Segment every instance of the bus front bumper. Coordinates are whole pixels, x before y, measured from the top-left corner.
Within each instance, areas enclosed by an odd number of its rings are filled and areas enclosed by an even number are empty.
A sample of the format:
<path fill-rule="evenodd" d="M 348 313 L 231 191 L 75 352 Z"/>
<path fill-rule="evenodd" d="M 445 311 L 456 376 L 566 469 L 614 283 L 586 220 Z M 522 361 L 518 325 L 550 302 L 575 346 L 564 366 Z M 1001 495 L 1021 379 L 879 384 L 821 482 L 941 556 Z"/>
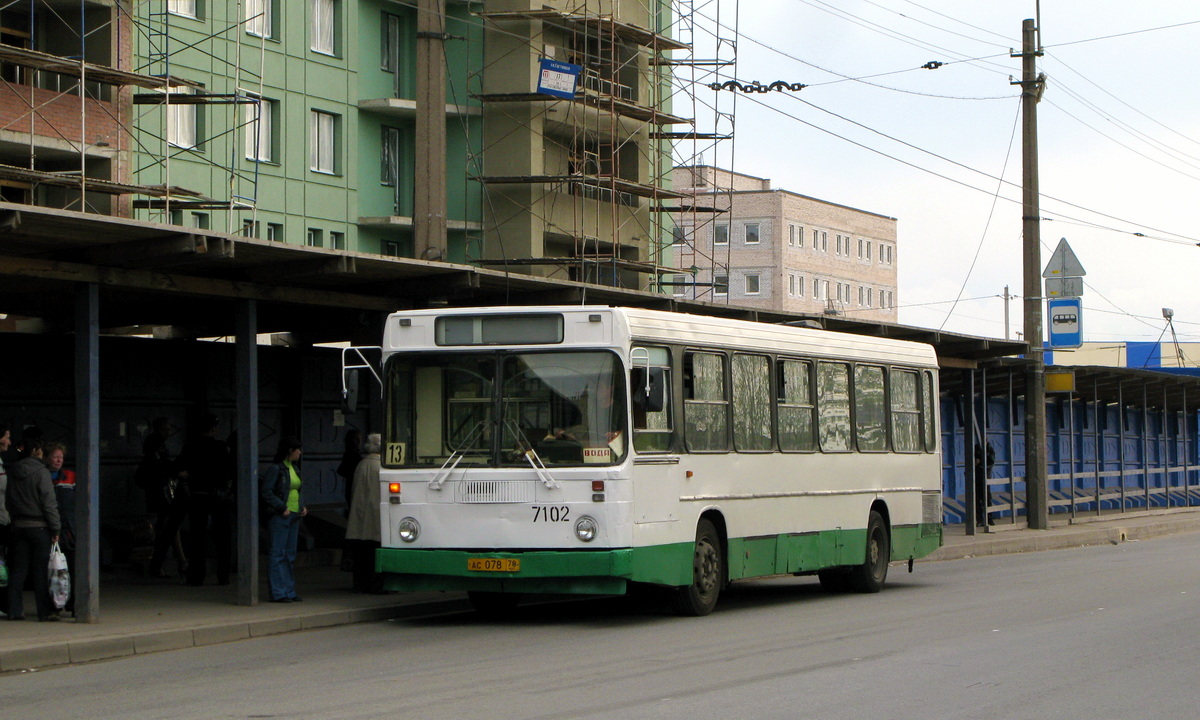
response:
<path fill-rule="evenodd" d="M 376 553 L 376 569 L 384 575 L 384 589 L 395 591 L 426 591 L 430 590 L 586 594 L 623 594 L 633 573 L 633 551 L 629 548 L 588 551 L 475 552 L 459 550 L 429 550 L 382 548 Z M 517 561 L 519 568 L 514 568 L 511 561 Z M 482 565 L 489 569 L 471 569 Z"/>

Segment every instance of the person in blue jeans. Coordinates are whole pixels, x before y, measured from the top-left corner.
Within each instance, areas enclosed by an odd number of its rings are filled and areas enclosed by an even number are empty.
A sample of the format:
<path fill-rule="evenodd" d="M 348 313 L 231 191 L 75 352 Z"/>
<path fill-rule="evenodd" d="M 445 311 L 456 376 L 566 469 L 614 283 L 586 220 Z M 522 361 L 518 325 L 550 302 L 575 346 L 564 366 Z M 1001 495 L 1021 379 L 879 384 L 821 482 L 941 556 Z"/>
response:
<path fill-rule="evenodd" d="M 296 593 L 293 566 L 297 553 L 300 519 L 307 515 L 307 509 L 303 501 L 301 472 L 299 465 L 302 449 L 299 439 L 291 436 L 282 438 L 271 466 L 263 476 L 260 485 L 260 501 L 268 518 L 267 524 L 270 543 L 268 559 L 268 580 L 271 602 L 280 603 L 300 602 L 301 598 Z"/>

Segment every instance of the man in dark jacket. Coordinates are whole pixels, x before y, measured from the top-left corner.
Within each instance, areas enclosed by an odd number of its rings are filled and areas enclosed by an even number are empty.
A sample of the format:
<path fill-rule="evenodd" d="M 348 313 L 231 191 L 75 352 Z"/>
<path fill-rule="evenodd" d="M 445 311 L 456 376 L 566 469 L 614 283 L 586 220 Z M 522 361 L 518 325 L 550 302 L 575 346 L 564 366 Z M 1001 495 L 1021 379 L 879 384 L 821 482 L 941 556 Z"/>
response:
<path fill-rule="evenodd" d="M 42 460 L 43 451 L 40 439 L 27 442 L 22 450 L 22 459 L 8 467 L 7 507 L 11 523 L 11 544 L 9 550 L 10 579 L 8 589 L 8 620 L 24 620 L 23 589 L 26 578 L 32 570 L 37 613 L 40 621 L 57 621 L 59 617 L 50 599 L 47 568 L 52 544 L 57 542 L 61 528 L 59 513 L 49 470 Z"/>
<path fill-rule="evenodd" d="M 230 582 L 231 560 L 231 543 L 230 508 L 227 504 L 231 489 L 230 456 L 227 444 L 215 437 L 219 422 L 217 416 L 209 414 L 204 417 L 200 426 L 201 432 L 184 447 L 177 461 L 181 477 L 185 479 L 189 506 L 188 514 L 190 531 L 187 578 L 188 585 L 201 586 L 205 581 L 210 530 L 216 556 L 217 584 L 225 585 Z"/>

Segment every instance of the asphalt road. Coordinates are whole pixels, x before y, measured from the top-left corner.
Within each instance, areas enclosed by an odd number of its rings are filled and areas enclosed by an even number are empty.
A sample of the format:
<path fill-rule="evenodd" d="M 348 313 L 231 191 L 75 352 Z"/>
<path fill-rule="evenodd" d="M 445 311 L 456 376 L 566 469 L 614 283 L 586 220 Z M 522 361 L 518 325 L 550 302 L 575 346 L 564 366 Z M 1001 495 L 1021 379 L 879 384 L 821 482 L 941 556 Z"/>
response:
<path fill-rule="evenodd" d="M 171 652 L 0 678 L 0 710 L 5 718 L 68 717 L 140 719 L 193 718 L 528 718 L 921 718 L 1196 718 L 1200 704 L 1200 534 L 1109 546 L 918 564 L 914 575 L 894 564 L 885 592 L 877 595 L 827 595 L 812 578 L 786 578 L 737 584 L 708 618 L 678 618 L 646 599 L 595 599 L 524 606 L 508 621 L 488 621 L 470 613 L 337 628 Z"/>

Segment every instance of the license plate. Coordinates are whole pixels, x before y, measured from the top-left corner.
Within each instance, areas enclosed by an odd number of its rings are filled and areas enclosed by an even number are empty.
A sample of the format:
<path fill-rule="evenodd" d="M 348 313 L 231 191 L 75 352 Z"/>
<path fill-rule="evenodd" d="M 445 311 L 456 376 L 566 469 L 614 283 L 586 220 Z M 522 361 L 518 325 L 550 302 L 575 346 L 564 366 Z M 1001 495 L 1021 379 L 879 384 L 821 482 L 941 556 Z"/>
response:
<path fill-rule="evenodd" d="M 509 558 L 469 558 L 467 564 L 467 570 L 472 571 L 495 572 L 520 572 L 520 560 Z"/>

